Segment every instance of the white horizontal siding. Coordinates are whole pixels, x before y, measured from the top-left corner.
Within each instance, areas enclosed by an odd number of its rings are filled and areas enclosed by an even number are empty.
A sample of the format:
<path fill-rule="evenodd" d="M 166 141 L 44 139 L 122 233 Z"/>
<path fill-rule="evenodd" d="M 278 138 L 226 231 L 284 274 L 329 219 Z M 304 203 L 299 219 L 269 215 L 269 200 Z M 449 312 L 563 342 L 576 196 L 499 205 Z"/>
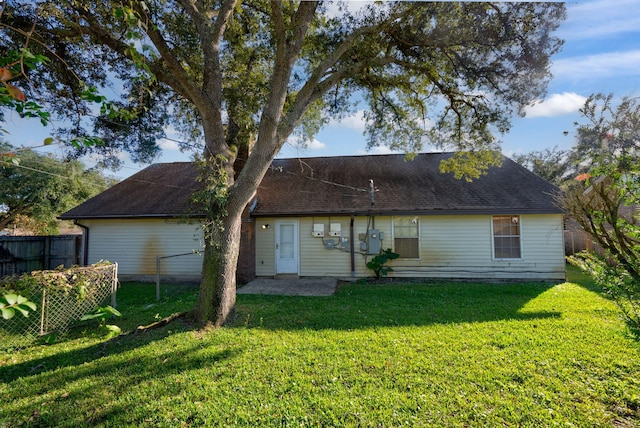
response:
<path fill-rule="evenodd" d="M 256 262 L 256 276 L 275 276 L 275 219 L 271 218 L 261 218 L 256 220 L 255 227 Z"/>
<path fill-rule="evenodd" d="M 349 251 L 350 245 L 348 241 L 342 243 L 346 250 L 336 249 L 327 249 L 323 243 L 323 238 L 313 237 L 312 234 L 314 224 L 324 224 L 325 235 L 324 240 L 332 240 L 337 244 L 341 242 L 343 238 L 348 239 L 350 227 L 350 217 L 316 217 L 314 218 L 301 218 L 299 223 L 300 227 L 300 276 L 307 276 L 317 277 L 328 276 L 348 276 L 351 272 Z M 341 224 L 341 237 L 336 237 L 328 236 L 329 234 L 330 223 Z"/>
<path fill-rule="evenodd" d="M 564 279 L 565 271 L 563 238 L 562 233 L 562 216 L 558 215 L 521 215 L 521 239 L 522 257 L 518 259 L 493 259 L 491 226 L 492 216 L 486 215 L 454 216 L 424 216 L 420 218 L 421 260 L 398 259 L 391 264 L 396 271 L 391 275 L 404 277 L 425 276 L 437 278 L 496 279 Z"/>
<path fill-rule="evenodd" d="M 390 276 L 403 277 L 511 279 L 564 279 L 564 252 L 561 215 L 521 215 L 522 259 L 496 260 L 492 256 L 491 215 L 441 216 L 420 216 L 420 259 L 396 259 L 391 264 L 395 270 Z M 94 220 L 83 222 L 90 228 L 89 249 L 89 263 L 106 260 L 118 263 L 120 274 L 152 277 L 156 272 L 156 258 L 202 250 L 202 231 L 198 225 L 151 219 L 126 220 Z M 345 250 L 326 248 L 322 239 L 312 236 L 313 224 L 324 224 L 327 236 L 330 223 L 340 223 L 342 233 L 340 239 L 350 239 L 350 216 L 332 217 L 299 218 L 300 276 L 326 276 L 351 277 L 350 242 L 344 242 Z M 356 217 L 354 222 L 355 276 L 364 277 L 373 275 L 365 264 L 374 256 L 361 254 L 359 236 L 374 227 L 384 233 L 382 248 L 393 248 L 392 217 L 375 217 L 375 224 L 364 217 Z M 275 276 L 275 218 L 261 218 L 256 221 L 256 276 Z M 195 253 L 187 256 L 161 259 L 162 276 L 183 277 L 187 280 L 200 277 L 203 258 Z M 331 239 L 337 242 L 338 238 L 326 236 L 324 240 Z"/>
<path fill-rule="evenodd" d="M 185 256 L 161 259 L 161 272 L 163 276 L 168 276 L 190 280 L 200 277 L 202 269 L 202 256 L 193 252 L 201 252 L 203 248 L 202 228 L 197 224 L 191 224 L 167 221 L 160 219 L 109 219 L 107 220 L 92 220 L 83 222 L 89 229 L 88 263 L 94 263 L 100 260 L 106 260 L 118 263 L 119 274 L 123 276 L 150 277 L 156 275 L 156 258 L 188 253 L 193 253 Z"/>
<path fill-rule="evenodd" d="M 493 258 L 491 223 L 492 215 L 424 216 L 419 217 L 420 259 L 396 259 L 389 264 L 395 269 L 390 275 L 396 277 L 460 278 L 477 279 L 564 279 L 564 251 L 562 231 L 562 216 L 558 215 L 521 215 L 522 259 L 498 260 Z M 324 224 L 325 240 L 332 239 L 337 242 L 337 238 L 328 236 L 330 223 L 340 223 L 343 237 L 349 239 L 350 216 L 299 218 L 300 276 L 326 276 L 347 277 L 351 275 L 351 259 L 349 242 L 344 242 L 345 250 L 327 249 L 320 238 L 312 236 L 313 224 Z M 365 264 L 374 256 L 361 254 L 359 236 L 374 227 L 384 233 L 382 248 L 393 248 L 392 216 L 375 217 L 374 223 L 366 217 L 356 217 L 354 222 L 355 276 L 364 277 L 373 275 Z M 257 220 L 256 226 L 256 275 L 261 276 L 275 275 L 274 246 L 274 228 L 261 229 L 262 224 L 275 224 L 275 218 Z"/>
<path fill-rule="evenodd" d="M 565 273 L 565 265 L 563 223 L 562 214 L 555 215 L 525 215 L 521 216 L 522 242 L 523 240 L 523 262 L 536 262 L 536 270 L 540 270 L 556 273 L 552 278 L 560 279 L 564 279 Z"/>
<path fill-rule="evenodd" d="M 442 265 L 463 267 L 481 265 L 486 266 L 491 260 L 491 216 L 429 216 L 420 218 L 421 260 L 430 265 Z"/>

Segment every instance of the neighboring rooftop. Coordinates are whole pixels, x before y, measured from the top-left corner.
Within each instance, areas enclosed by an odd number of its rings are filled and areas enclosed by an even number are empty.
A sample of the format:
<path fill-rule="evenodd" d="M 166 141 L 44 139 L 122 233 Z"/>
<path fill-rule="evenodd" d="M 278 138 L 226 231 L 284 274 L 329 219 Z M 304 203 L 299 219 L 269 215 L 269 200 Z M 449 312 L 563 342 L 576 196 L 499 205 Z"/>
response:
<path fill-rule="evenodd" d="M 557 188 L 506 157 L 502 166 L 490 168 L 486 175 L 471 182 L 455 179 L 452 174 L 439 173 L 439 165 L 442 160 L 451 157 L 450 153 L 418 154 L 413 160 L 406 160 L 404 155 L 381 155 L 280 159 L 275 159 L 257 191 L 257 202 L 252 212 L 253 216 L 343 215 L 422 213 L 420 214 L 492 214 L 561 213 L 554 203 L 553 195 Z M 154 164 L 61 216 L 65 219 L 147 217 L 175 217 L 198 214 L 190 202 L 190 196 L 199 186 L 196 167 L 191 163 Z M 375 203 L 372 207 L 369 180 L 373 180 Z"/>

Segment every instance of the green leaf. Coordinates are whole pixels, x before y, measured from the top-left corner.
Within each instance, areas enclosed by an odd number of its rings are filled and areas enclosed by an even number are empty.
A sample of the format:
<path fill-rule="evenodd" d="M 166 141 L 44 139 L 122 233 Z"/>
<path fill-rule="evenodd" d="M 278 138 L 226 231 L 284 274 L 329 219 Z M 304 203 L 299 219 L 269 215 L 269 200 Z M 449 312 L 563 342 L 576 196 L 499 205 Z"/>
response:
<path fill-rule="evenodd" d="M 6 293 L 8 294 L 4 294 L 4 299 L 8 304 L 9 305 L 13 305 L 17 303 L 19 303 L 18 300 L 20 296 L 16 295 L 18 294 L 10 293 Z"/>
<path fill-rule="evenodd" d="M 119 317 L 121 314 L 119 311 L 112 307 L 108 305 L 106 306 L 99 309 L 101 309 L 106 313 L 107 313 L 110 315 Z"/>
<path fill-rule="evenodd" d="M 15 315 L 15 311 L 11 308 L 0 307 L 0 311 L 2 312 L 2 318 L 6 320 L 10 319 Z"/>
<path fill-rule="evenodd" d="M 121 330 L 118 326 L 114 325 L 106 325 L 105 327 L 108 332 L 107 337 L 110 338 L 117 336 L 121 334 Z"/>
<path fill-rule="evenodd" d="M 121 332 L 121 328 L 116 325 L 105 325 L 105 328 L 111 332 L 112 333 L 120 334 Z"/>
<path fill-rule="evenodd" d="M 28 299 L 26 297 L 19 295 L 18 294 L 16 302 L 18 304 L 16 305 L 21 305 L 28 301 Z"/>
<path fill-rule="evenodd" d="M 108 305 L 104 307 L 100 307 L 96 309 L 92 312 L 84 315 L 80 320 L 84 320 L 99 319 L 104 320 L 112 316 L 117 316 L 117 317 L 121 316 L 121 313 L 111 306 Z"/>
<path fill-rule="evenodd" d="M 18 311 L 25 317 L 29 317 L 29 312 L 26 308 L 25 310 L 21 305 L 19 305 L 12 308 Z"/>
<path fill-rule="evenodd" d="M 84 315 L 83 315 L 80 320 L 83 321 L 94 319 L 100 319 L 105 317 L 105 314 L 101 313 L 89 313 Z"/>
<path fill-rule="evenodd" d="M 54 139 L 52 137 L 48 137 L 46 138 L 45 138 L 43 143 L 44 143 L 45 146 L 50 145 L 53 143 Z"/>

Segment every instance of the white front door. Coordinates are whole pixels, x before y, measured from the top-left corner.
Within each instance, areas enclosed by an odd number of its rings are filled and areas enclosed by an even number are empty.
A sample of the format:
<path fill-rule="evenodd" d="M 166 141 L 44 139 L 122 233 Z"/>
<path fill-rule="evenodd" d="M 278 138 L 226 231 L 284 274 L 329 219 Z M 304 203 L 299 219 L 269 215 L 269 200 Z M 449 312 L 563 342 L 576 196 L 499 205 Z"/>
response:
<path fill-rule="evenodd" d="M 280 221 L 276 222 L 276 274 L 298 274 L 299 245 L 298 230 L 298 222 L 294 220 L 289 221 Z"/>

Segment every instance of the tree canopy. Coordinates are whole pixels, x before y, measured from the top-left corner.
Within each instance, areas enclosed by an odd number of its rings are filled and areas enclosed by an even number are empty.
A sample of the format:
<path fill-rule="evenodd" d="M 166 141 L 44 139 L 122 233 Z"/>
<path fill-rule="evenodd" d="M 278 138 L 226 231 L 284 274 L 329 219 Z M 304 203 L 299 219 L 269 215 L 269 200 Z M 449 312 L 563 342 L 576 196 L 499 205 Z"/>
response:
<path fill-rule="evenodd" d="M 54 113 L 70 119 L 71 126 L 59 133 L 87 134 L 86 114 L 93 114 L 93 129 L 105 136 L 104 145 L 89 148 L 111 157 L 123 149 L 139 160 L 151 160 L 158 151 L 157 141 L 169 124 L 182 133 L 187 144 L 201 144 L 205 193 L 199 196 L 209 210 L 203 277 L 197 315 L 200 323 L 222 324 L 233 315 L 240 214 L 251 198 L 275 155 L 293 133 L 309 139 L 325 122 L 354 112 L 357 100 L 365 106 L 368 146 L 385 145 L 411 153 L 420 150 L 425 143 L 461 152 L 442 168 L 466 177 L 478 176 L 489 165 L 499 163 L 497 134 L 508 131 L 511 117 L 544 93 L 550 75 L 549 61 L 563 43 L 552 34 L 566 15 L 561 3 L 393 2 L 368 3 L 352 12 L 347 2 L 198 0 L 167 0 L 86 2 L 71 0 L 24 2 L 7 0 L 3 16 L 5 35 L 1 42 L 7 50 L 23 46 L 62 60 L 30 73 L 35 84 L 27 92 L 48 101 Z M 103 88 L 111 85 L 123 96 L 109 105 L 125 115 L 97 114 L 80 95 L 85 86 Z M 81 146 L 77 154 L 90 149 Z"/>
<path fill-rule="evenodd" d="M 595 252 L 584 252 L 570 258 L 571 262 L 589 273 L 619 305 L 631 326 L 640 331 L 640 305 L 638 299 L 640 292 L 640 219 L 637 212 L 640 202 L 640 98 L 623 97 L 616 106 L 612 95 L 597 94 L 588 98 L 581 112 L 586 119 L 585 123 L 576 124 L 577 132 L 577 141 L 575 146 L 576 170 L 581 173 L 565 184 L 565 190 L 558 200 L 566 210 L 603 250 L 602 255 Z"/>
<path fill-rule="evenodd" d="M 638 98 L 624 96 L 616 105 L 613 94 L 596 93 L 589 96 L 580 111 L 583 120 L 574 122 L 576 133 L 574 145 L 567 150 L 556 147 L 516 155 L 512 158 L 538 175 L 557 185 L 564 186 L 573 182 L 578 175 L 592 172 L 602 167 L 628 168 L 638 155 L 639 149 L 640 115 L 638 111 Z"/>
<path fill-rule="evenodd" d="M 572 150 L 563 150 L 555 146 L 552 148 L 547 148 L 542 150 L 513 155 L 512 159 L 516 162 L 553 184 L 559 186 L 576 175 L 575 170 L 574 156 L 575 152 Z"/>

